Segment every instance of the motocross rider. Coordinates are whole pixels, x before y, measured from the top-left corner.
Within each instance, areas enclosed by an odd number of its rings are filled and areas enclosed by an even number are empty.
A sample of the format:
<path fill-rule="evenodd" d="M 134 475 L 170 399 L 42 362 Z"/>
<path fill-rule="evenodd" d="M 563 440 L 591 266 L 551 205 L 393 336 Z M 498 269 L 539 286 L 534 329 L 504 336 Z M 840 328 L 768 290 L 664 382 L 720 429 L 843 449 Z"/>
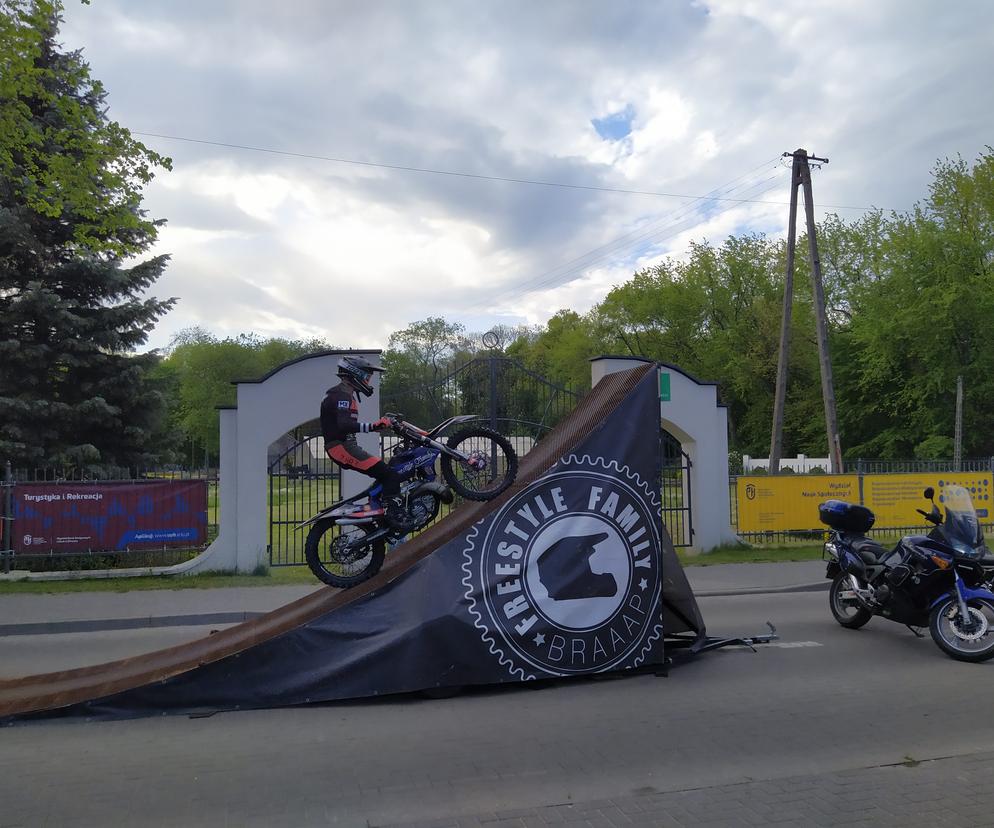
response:
<path fill-rule="evenodd" d="M 326 454 L 340 466 L 358 471 L 373 478 L 382 485 L 382 495 L 387 523 L 397 529 L 404 529 L 409 520 L 400 490 L 400 477 L 379 457 L 368 454 L 357 443 L 356 434 L 383 430 L 391 427 L 390 419 L 384 416 L 372 423 L 358 421 L 358 395 L 372 396 L 373 391 L 371 380 L 374 372 L 385 372 L 382 368 L 373 365 L 360 357 L 347 356 L 339 361 L 337 372 L 342 381 L 328 390 L 321 404 L 320 418 Z"/>

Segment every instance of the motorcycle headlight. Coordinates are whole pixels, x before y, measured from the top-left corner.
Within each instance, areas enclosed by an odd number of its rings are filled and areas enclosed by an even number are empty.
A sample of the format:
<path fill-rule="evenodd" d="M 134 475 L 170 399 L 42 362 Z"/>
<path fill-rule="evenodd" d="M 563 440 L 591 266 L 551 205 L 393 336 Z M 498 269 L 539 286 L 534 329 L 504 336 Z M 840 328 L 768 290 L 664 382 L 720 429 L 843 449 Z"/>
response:
<path fill-rule="evenodd" d="M 824 544 L 823 555 L 824 557 L 824 553 L 828 553 L 832 558 L 838 558 L 838 550 L 833 541 L 829 541 Z"/>

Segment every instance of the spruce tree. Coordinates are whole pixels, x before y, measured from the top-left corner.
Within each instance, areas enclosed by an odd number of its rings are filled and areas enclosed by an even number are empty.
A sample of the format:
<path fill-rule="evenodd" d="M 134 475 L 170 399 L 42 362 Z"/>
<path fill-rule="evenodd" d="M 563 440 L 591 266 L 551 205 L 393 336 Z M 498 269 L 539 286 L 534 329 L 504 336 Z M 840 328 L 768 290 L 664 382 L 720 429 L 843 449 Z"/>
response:
<path fill-rule="evenodd" d="M 175 302 L 145 296 L 165 268 L 167 256 L 143 257 L 154 242 L 160 222 L 148 219 L 141 207 L 142 187 L 151 180 L 156 167 L 169 168 L 170 160 L 150 151 L 106 115 L 106 93 L 78 51 L 63 51 L 56 39 L 61 18 L 60 0 L 0 0 L 0 462 L 8 458 L 17 466 L 69 465 L 93 471 L 150 462 L 156 454 L 148 436 L 163 413 L 163 400 L 147 376 L 156 354 L 136 354 L 156 322 Z"/>

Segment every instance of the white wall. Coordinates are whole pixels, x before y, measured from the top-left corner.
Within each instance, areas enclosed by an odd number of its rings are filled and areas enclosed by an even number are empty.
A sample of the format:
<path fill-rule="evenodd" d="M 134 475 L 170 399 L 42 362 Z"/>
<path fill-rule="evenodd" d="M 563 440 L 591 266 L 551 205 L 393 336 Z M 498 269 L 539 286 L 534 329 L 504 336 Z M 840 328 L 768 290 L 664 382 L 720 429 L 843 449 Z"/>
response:
<path fill-rule="evenodd" d="M 727 412 L 717 399 L 717 384 L 699 381 L 676 366 L 659 364 L 659 374 L 669 374 L 670 400 L 660 402 L 661 425 L 680 441 L 692 464 L 690 476 L 693 535 L 691 550 L 707 551 L 723 544 L 735 542 L 736 536 L 730 524 L 728 468 Z M 592 386 L 606 374 L 629 369 L 646 362 L 646 360 L 618 357 L 597 357 L 591 363 Z"/>

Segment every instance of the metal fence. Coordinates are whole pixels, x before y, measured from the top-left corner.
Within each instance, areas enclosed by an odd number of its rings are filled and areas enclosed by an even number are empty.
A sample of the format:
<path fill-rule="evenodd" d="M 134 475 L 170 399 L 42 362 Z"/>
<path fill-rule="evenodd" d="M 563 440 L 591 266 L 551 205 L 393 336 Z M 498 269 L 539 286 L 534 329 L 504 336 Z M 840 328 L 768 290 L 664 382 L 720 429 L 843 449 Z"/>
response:
<path fill-rule="evenodd" d="M 21 562 L 30 569 L 45 570 L 68 568 L 86 569 L 96 565 L 123 566 L 173 562 L 190 557 L 205 548 L 217 537 L 220 517 L 218 490 L 218 472 L 217 468 L 189 469 L 175 466 L 134 468 L 118 467 L 102 467 L 95 469 L 55 467 L 14 468 L 7 462 L 0 485 L 0 571 L 7 573 Z M 56 549 L 49 551 L 28 553 L 15 551 L 17 521 L 13 495 L 15 486 L 20 483 L 41 483 L 85 485 L 89 484 L 153 482 L 162 480 L 190 481 L 203 480 L 207 486 L 207 522 L 205 543 L 201 546 L 176 546 L 159 549 L 121 550 L 95 549 L 65 551 Z"/>
<path fill-rule="evenodd" d="M 952 459 L 939 460 L 901 459 L 896 460 L 858 459 L 845 462 L 845 471 L 849 473 L 865 474 L 912 473 L 970 472 L 994 472 L 994 457 L 976 457 L 963 459 L 957 465 Z"/>
<path fill-rule="evenodd" d="M 858 475 L 897 474 L 979 473 L 994 474 L 994 457 L 974 457 L 962 459 L 957 465 L 952 459 L 940 460 L 900 459 L 891 460 L 871 459 L 858 459 L 845 462 L 845 473 Z M 760 532 L 738 532 L 737 475 L 729 475 L 729 517 L 732 528 L 741 539 L 747 542 L 768 545 L 809 544 L 820 543 L 828 537 L 828 529 L 767 530 Z M 889 539 L 909 534 L 924 533 L 928 527 L 924 524 L 907 526 L 884 526 L 873 528 L 866 533 L 868 537 Z M 989 522 L 981 521 L 981 526 L 986 533 L 994 532 L 994 511 Z M 756 474 L 747 474 L 741 476 L 752 477 Z M 812 475 L 797 475 L 803 478 Z"/>
<path fill-rule="evenodd" d="M 10 571 L 13 553 L 13 529 L 12 525 L 13 517 L 13 501 L 12 497 L 14 481 L 11 466 L 9 462 L 5 465 L 4 473 L 0 485 L 0 571 L 6 573 Z"/>

